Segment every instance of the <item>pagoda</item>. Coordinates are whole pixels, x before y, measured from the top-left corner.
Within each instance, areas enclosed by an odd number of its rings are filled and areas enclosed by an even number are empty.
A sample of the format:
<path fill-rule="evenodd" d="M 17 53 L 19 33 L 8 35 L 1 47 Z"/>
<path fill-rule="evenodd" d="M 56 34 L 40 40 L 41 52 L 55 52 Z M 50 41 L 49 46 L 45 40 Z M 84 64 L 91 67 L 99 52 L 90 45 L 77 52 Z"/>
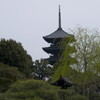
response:
<path fill-rule="evenodd" d="M 60 5 L 59 8 L 59 21 L 58 19 L 59 22 L 58 29 L 49 35 L 45 36 L 43 36 L 43 38 L 46 42 L 50 43 L 50 47 L 44 47 L 43 49 L 46 53 L 50 54 L 50 57 L 47 59 L 51 65 L 54 65 L 59 59 L 60 57 L 60 53 L 61 49 L 57 44 L 61 41 L 60 40 L 66 37 L 72 36 L 73 35 L 69 34 L 62 29 L 61 24 L 61 14 Z"/>

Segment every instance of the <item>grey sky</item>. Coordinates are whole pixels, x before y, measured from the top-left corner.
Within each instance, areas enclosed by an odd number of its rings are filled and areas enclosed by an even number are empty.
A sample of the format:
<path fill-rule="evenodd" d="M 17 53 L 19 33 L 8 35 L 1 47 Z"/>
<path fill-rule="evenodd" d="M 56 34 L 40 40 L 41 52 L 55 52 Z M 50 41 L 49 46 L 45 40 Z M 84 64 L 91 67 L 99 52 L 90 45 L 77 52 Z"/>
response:
<path fill-rule="evenodd" d="M 42 37 L 43 36 L 47 35 L 55 31 L 58 27 L 58 7 L 59 3 L 61 5 L 62 19 L 62 26 L 65 31 L 67 31 L 68 28 L 72 28 L 78 26 L 76 25 L 80 25 L 84 27 L 94 28 L 95 27 L 99 28 L 100 26 L 100 0 L 0 0 L 0 38 L 13 39 L 17 41 L 22 43 L 23 47 L 27 50 L 28 54 L 29 54 L 32 56 L 33 60 L 48 57 L 48 56 L 42 49 L 42 47 L 46 47 L 50 45 L 44 41 Z"/>

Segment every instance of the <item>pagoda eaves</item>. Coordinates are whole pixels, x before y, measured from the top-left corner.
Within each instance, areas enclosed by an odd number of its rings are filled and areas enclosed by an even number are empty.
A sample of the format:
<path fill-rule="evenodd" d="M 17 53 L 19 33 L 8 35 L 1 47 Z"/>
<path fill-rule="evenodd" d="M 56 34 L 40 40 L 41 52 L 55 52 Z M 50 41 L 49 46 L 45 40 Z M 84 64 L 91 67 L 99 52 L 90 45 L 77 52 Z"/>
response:
<path fill-rule="evenodd" d="M 43 38 L 46 42 L 51 43 L 50 47 L 47 47 L 43 48 L 44 51 L 51 54 L 52 55 L 48 58 L 47 59 L 51 65 L 54 65 L 59 59 L 61 54 L 60 54 L 62 50 L 63 49 L 65 48 L 60 48 L 62 47 L 58 46 L 58 42 L 59 44 L 60 40 L 66 37 L 70 37 L 74 35 L 69 34 L 62 29 L 61 24 L 61 16 L 60 5 L 59 7 L 59 25 L 58 29 L 49 35 L 45 36 L 43 36 Z"/>

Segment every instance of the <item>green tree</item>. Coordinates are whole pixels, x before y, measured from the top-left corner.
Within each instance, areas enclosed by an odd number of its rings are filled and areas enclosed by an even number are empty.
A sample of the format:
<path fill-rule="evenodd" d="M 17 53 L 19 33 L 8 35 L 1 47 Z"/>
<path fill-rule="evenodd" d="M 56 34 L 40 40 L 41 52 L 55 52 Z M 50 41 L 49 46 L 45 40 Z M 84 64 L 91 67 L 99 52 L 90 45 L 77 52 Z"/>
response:
<path fill-rule="evenodd" d="M 69 37 L 62 39 L 58 45 L 62 48 L 63 48 L 61 52 L 61 55 L 60 60 L 54 65 L 58 67 L 54 74 L 52 82 L 53 81 L 54 81 L 58 79 L 61 74 L 63 77 L 67 77 L 72 78 L 70 77 L 72 73 L 72 70 L 71 65 L 73 65 L 76 61 L 77 60 L 73 57 L 72 53 L 73 55 L 76 51 L 75 47 L 73 46 L 73 42 L 75 42 L 75 40 L 74 36 L 70 36 L 72 37 Z"/>
<path fill-rule="evenodd" d="M 51 67 L 48 63 L 48 61 L 43 59 L 39 59 L 41 60 L 36 60 L 33 65 L 33 73 L 36 78 L 40 79 L 51 78 L 51 76 L 53 73 L 53 67 Z"/>
<path fill-rule="evenodd" d="M 99 62 L 97 62 L 100 58 L 100 51 L 99 53 L 100 47 L 100 37 L 98 33 L 99 33 L 99 31 L 95 29 L 93 31 L 93 29 L 91 30 L 87 28 L 83 28 L 79 27 L 78 28 L 71 30 L 74 34 L 75 32 L 76 43 L 75 41 L 75 46 L 77 50 L 76 54 L 75 52 L 75 57 L 76 57 L 78 61 L 76 69 L 81 72 L 92 71 L 94 71 L 95 68 L 93 66 Z"/>
<path fill-rule="evenodd" d="M 9 66 L 13 66 L 19 68 L 17 69 L 27 75 L 30 75 L 28 74 L 32 71 L 31 70 L 33 63 L 31 56 L 27 54 L 26 50 L 24 50 L 23 45 L 22 47 L 21 43 L 17 43 L 16 41 L 10 39 L 10 40 L 1 39 L 0 44 L 0 62 L 5 63 L 3 64 L 8 64 Z"/>
<path fill-rule="evenodd" d="M 76 83 L 79 84 L 80 84 L 81 88 L 83 94 L 88 93 L 88 95 L 90 95 L 89 93 L 92 89 L 92 93 L 93 91 L 97 91 L 100 88 L 99 76 L 100 72 L 100 35 L 97 33 L 100 33 L 97 29 L 91 29 L 79 27 L 77 28 L 76 28 L 70 31 L 75 34 L 76 42 L 74 44 L 76 48 L 77 52 L 75 54 L 75 58 L 77 59 L 77 63 L 73 66 L 74 69 L 78 71 L 78 73 L 81 73 L 77 75 L 77 78 L 75 72 L 74 75 L 75 77 L 73 78 Z M 94 90 L 91 88 L 95 87 Z"/>
<path fill-rule="evenodd" d="M 60 60 L 56 64 L 58 67 L 54 75 L 53 80 L 53 81 L 57 80 L 60 75 L 67 77 L 72 80 L 72 81 L 78 85 L 79 85 L 79 89 L 78 89 L 80 92 L 81 93 L 85 95 L 85 94 L 89 96 L 90 95 L 90 91 L 94 92 L 99 91 L 100 91 L 100 36 L 98 35 L 99 31 L 94 29 L 90 30 L 86 28 L 82 28 L 80 27 L 72 30 L 69 32 L 75 35 L 75 41 L 70 39 L 66 38 L 66 40 L 62 40 L 60 45 L 63 47 L 64 45 L 65 49 L 62 52 L 62 54 Z M 68 41 L 69 39 L 69 43 Z M 94 86 L 94 90 L 93 88 Z"/>
<path fill-rule="evenodd" d="M 19 72 L 17 68 L 12 66 L 6 65 L 2 63 L 0 63 L 0 92 L 3 92 L 7 90 L 10 84 L 14 83 L 16 80 L 22 79 L 26 78 L 25 77 L 20 71 Z"/>

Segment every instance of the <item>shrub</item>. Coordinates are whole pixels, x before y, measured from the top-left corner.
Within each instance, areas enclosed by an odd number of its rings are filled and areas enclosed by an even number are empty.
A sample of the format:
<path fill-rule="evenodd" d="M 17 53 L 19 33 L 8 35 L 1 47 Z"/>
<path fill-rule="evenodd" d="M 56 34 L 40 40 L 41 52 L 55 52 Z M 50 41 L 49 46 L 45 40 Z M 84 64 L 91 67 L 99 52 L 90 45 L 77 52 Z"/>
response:
<path fill-rule="evenodd" d="M 17 68 L 9 66 L 10 65 L 6 65 L 2 63 L 0 63 L 0 92 L 3 92 L 7 90 L 10 84 L 14 83 L 15 81 L 19 79 L 23 79 L 24 77 L 24 75 L 20 72 L 19 72 Z"/>
<path fill-rule="evenodd" d="M 4 100 L 6 100 L 7 97 L 7 100 L 59 100 L 59 97 L 56 91 L 54 90 L 55 88 L 47 83 L 43 81 L 37 80 L 24 80 L 22 81 L 18 81 L 12 85 L 11 85 L 9 90 L 3 95 L 2 94 L 2 98 L 4 98 Z"/>
<path fill-rule="evenodd" d="M 36 91 L 36 95 L 37 95 L 45 100 L 59 100 L 59 98 L 57 92 L 54 90 L 40 90 L 40 89 Z"/>
<path fill-rule="evenodd" d="M 100 94 L 90 94 L 90 100 L 100 100 Z"/>
<path fill-rule="evenodd" d="M 68 99 L 71 100 L 88 100 L 88 98 L 84 96 L 80 95 L 76 94 L 78 95 L 73 95 Z"/>
<path fill-rule="evenodd" d="M 30 90 L 28 91 L 33 90 L 42 89 L 40 90 L 44 89 L 47 90 L 51 88 L 51 86 L 47 83 L 43 81 L 37 80 L 24 80 L 22 81 L 17 81 L 15 84 L 11 85 L 11 89 L 10 87 L 9 92 L 18 92 L 28 90 L 26 91 Z"/>
<path fill-rule="evenodd" d="M 18 81 L 10 86 L 10 88 L 7 92 L 0 94 L 0 99 L 3 100 L 89 100 L 84 96 L 78 95 L 74 92 L 76 91 L 70 90 L 72 89 L 65 90 L 52 86 L 45 82 L 41 80 L 24 80 L 22 81 Z"/>
<path fill-rule="evenodd" d="M 58 93 L 60 100 L 68 100 L 68 98 L 74 94 L 75 94 L 75 91 L 67 89 L 68 90 L 64 90 L 60 89 L 59 91 L 58 89 Z"/>

